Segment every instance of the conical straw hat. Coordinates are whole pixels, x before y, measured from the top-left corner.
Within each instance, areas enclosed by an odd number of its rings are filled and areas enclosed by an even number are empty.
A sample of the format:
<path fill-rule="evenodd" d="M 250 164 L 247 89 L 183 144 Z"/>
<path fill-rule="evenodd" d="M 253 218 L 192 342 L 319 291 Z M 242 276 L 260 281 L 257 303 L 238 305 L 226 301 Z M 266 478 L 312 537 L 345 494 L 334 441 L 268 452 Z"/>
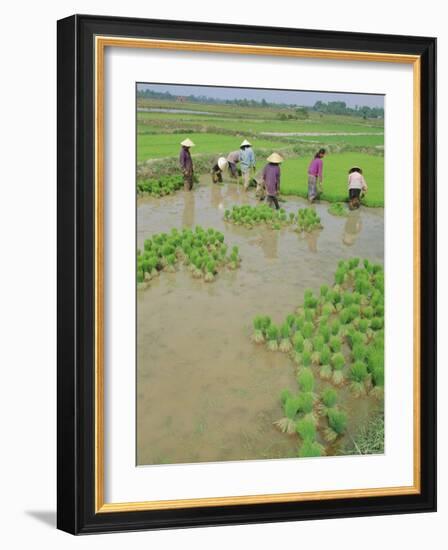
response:
<path fill-rule="evenodd" d="M 279 163 L 283 162 L 284 159 L 277 153 L 273 152 L 267 159 L 267 161 L 273 163 Z"/>
<path fill-rule="evenodd" d="M 251 146 L 251 143 L 246 139 L 241 143 L 240 147 L 247 146 Z"/>
<path fill-rule="evenodd" d="M 193 147 L 196 145 L 188 138 L 187 138 L 181 142 L 181 145 L 188 147 Z"/>
<path fill-rule="evenodd" d="M 228 165 L 228 161 L 223 157 L 220 157 L 217 162 L 220 169 L 220 170 L 224 170 L 226 169 Z"/>

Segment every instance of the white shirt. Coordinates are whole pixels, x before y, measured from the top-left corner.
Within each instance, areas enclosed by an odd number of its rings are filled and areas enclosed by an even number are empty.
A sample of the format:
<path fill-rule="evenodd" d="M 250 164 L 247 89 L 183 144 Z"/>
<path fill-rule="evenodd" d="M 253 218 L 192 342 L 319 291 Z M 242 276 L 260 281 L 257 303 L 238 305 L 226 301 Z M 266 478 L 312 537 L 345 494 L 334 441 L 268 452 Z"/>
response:
<path fill-rule="evenodd" d="M 354 172 L 350 174 L 349 173 L 348 182 L 348 189 L 358 189 L 367 190 L 367 185 L 364 178 L 362 174 L 358 172 Z"/>

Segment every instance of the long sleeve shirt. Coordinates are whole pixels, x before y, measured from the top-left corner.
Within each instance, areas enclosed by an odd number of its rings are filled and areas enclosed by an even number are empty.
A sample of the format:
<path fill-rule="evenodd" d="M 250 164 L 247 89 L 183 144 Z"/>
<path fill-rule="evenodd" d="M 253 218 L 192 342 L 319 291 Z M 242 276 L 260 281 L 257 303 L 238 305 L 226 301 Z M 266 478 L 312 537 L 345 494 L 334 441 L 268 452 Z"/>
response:
<path fill-rule="evenodd" d="M 253 149 L 250 147 L 246 147 L 243 149 L 241 149 L 240 158 L 240 167 L 243 173 L 244 172 L 248 172 L 251 167 L 255 165 L 256 160 L 255 159 L 255 155 Z"/>
<path fill-rule="evenodd" d="M 234 164 L 238 163 L 240 160 L 240 155 L 241 151 L 239 149 L 228 154 L 227 158 L 228 162 L 230 162 Z"/>
<path fill-rule="evenodd" d="M 277 164 L 273 164 L 269 163 L 264 167 L 262 175 L 263 179 L 266 189 L 267 195 L 273 196 L 277 195 L 280 189 L 280 166 Z"/>
<path fill-rule="evenodd" d="M 364 178 L 362 174 L 358 172 L 351 172 L 353 173 L 349 174 L 348 181 L 348 189 L 358 189 L 367 190 L 367 185 Z"/>
<path fill-rule="evenodd" d="M 180 152 L 179 159 L 179 163 L 181 168 L 183 172 L 192 173 L 193 171 L 193 164 L 192 160 L 191 155 L 188 149 L 184 147 L 182 147 Z"/>
<path fill-rule="evenodd" d="M 308 168 L 308 174 L 319 178 L 320 179 L 322 178 L 323 168 L 323 162 L 321 158 L 314 158 L 311 162 Z"/>

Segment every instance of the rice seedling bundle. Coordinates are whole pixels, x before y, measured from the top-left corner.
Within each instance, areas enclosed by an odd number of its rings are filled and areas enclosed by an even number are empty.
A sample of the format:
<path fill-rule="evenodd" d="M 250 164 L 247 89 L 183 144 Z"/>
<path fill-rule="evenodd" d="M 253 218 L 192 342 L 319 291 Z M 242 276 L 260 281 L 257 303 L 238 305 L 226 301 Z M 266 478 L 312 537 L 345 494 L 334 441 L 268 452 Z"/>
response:
<path fill-rule="evenodd" d="M 368 377 L 368 373 L 366 365 L 363 361 L 355 361 L 350 370 L 350 376 L 351 380 L 350 389 L 354 396 L 358 397 L 366 394 L 366 389 L 365 382 Z"/>
<path fill-rule="evenodd" d="M 304 441 L 314 441 L 316 434 L 316 427 L 315 423 L 311 420 L 306 418 L 302 418 L 297 421 L 296 426 L 296 431 L 300 437 Z"/>
<path fill-rule="evenodd" d="M 164 176 L 158 179 L 149 179 L 139 180 L 137 183 L 137 192 L 139 196 L 150 196 L 159 198 L 168 195 L 170 195 L 183 188 L 184 184 L 182 175 L 173 175 L 171 176 Z"/>
<path fill-rule="evenodd" d="M 298 455 L 301 458 L 307 458 L 318 457 L 323 456 L 324 452 L 324 447 L 316 441 L 309 440 L 305 440 L 300 448 Z"/>
<path fill-rule="evenodd" d="M 297 217 L 297 223 L 296 230 L 299 232 L 310 232 L 316 229 L 322 228 L 320 217 L 317 215 L 316 211 L 312 208 L 303 208 L 298 210 Z"/>
<path fill-rule="evenodd" d="M 335 407 L 328 409 L 327 415 L 328 423 L 328 428 L 325 430 L 324 435 L 325 439 L 330 442 L 334 441 L 337 437 L 341 435 L 345 432 L 347 424 L 347 414 Z"/>
<path fill-rule="evenodd" d="M 137 256 L 137 281 L 150 280 L 163 269 L 168 272 L 175 272 L 182 263 L 191 271 L 193 277 L 202 278 L 207 282 L 213 282 L 220 270 L 227 266 L 236 269 L 241 263 L 237 247 L 233 247 L 231 255 L 227 255 L 227 246 L 224 242 L 224 234 L 212 228 L 205 229 L 197 225 L 194 230 L 186 228 L 180 229 L 174 228 L 168 233 L 159 233 L 144 241 L 143 254 L 141 251 Z"/>
<path fill-rule="evenodd" d="M 314 388 L 314 375 L 310 369 L 304 369 L 297 375 L 297 380 L 299 387 L 302 392 L 313 392 Z"/>
<path fill-rule="evenodd" d="M 255 226 L 264 225 L 272 229 L 278 229 L 294 222 L 296 218 L 294 214 L 288 216 L 283 208 L 277 211 L 272 209 L 266 204 L 256 205 L 257 206 L 247 205 L 234 205 L 231 210 L 227 209 L 224 214 L 224 220 L 237 225 L 243 225 L 249 229 Z"/>
<path fill-rule="evenodd" d="M 281 326 L 280 331 L 280 342 L 279 349 L 281 352 L 288 353 L 292 348 L 291 339 L 290 341 L 291 328 L 288 322 L 287 321 Z"/>
<path fill-rule="evenodd" d="M 312 337 L 314 330 L 314 326 L 312 322 L 308 321 L 306 322 L 305 322 L 302 329 L 302 333 L 304 337 L 308 339 Z"/>
<path fill-rule="evenodd" d="M 267 346 L 270 351 L 276 351 L 278 350 L 278 346 L 279 330 L 277 326 L 271 323 L 267 329 L 266 334 Z"/>
<path fill-rule="evenodd" d="M 330 207 L 328 208 L 328 212 L 333 215 L 339 217 L 345 217 L 348 215 L 348 211 L 343 203 L 339 202 L 340 203 L 332 203 Z"/>
<path fill-rule="evenodd" d="M 261 316 L 256 316 L 253 321 L 253 325 L 254 331 L 252 335 L 252 340 L 256 343 L 263 343 L 265 340 L 264 332 L 263 327 L 263 317 Z"/>

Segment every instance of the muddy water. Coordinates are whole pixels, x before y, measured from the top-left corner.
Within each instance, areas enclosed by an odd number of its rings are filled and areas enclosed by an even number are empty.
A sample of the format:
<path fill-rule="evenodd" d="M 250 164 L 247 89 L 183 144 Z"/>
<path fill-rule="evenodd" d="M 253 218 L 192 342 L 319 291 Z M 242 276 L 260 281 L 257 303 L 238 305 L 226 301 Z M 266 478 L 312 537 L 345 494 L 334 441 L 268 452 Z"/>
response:
<path fill-rule="evenodd" d="M 138 202 L 137 246 L 141 248 L 146 237 L 154 233 L 198 224 L 222 230 L 229 245 L 238 244 L 243 261 L 240 270 L 221 272 L 214 283 L 206 284 L 181 269 L 176 274 L 162 273 L 148 288 L 137 293 L 137 464 L 150 464 L 297 457 L 298 439 L 278 432 L 271 424 L 282 416 L 278 393 L 285 387 L 296 392 L 295 369 L 288 356 L 279 352 L 273 353 L 250 342 L 252 318 L 258 314 L 269 314 L 277 324 L 302 300 L 304 289 L 308 287 L 317 290 L 321 284 L 331 283 L 337 260 L 354 256 L 361 256 L 383 263 L 383 209 L 362 209 L 346 219 L 329 216 L 326 204 L 316 205 L 324 229 L 312 235 L 300 236 L 288 228 L 277 232 L 259 228 L 248 229 L 227 224 L 222 220 L 224 209 L 236 203 L 255 203 L 254 199 L 238 189 L 236 185 L 211 186 L 206 178 L 201 178 L 201 185 L 192 193 L 181 193 L 162 199 L 143 199 Z M 349 432 L 356 432 L 356 425 L 366 419 L 373 403 L 365 399 L 353 400 L 344 389 L 340 394 L 348 396 L 344 404 L 350 416 Z M 283 205 L 287 211 L 295 211 L 306 204 L 302 199 L 289 197 Z"/>

